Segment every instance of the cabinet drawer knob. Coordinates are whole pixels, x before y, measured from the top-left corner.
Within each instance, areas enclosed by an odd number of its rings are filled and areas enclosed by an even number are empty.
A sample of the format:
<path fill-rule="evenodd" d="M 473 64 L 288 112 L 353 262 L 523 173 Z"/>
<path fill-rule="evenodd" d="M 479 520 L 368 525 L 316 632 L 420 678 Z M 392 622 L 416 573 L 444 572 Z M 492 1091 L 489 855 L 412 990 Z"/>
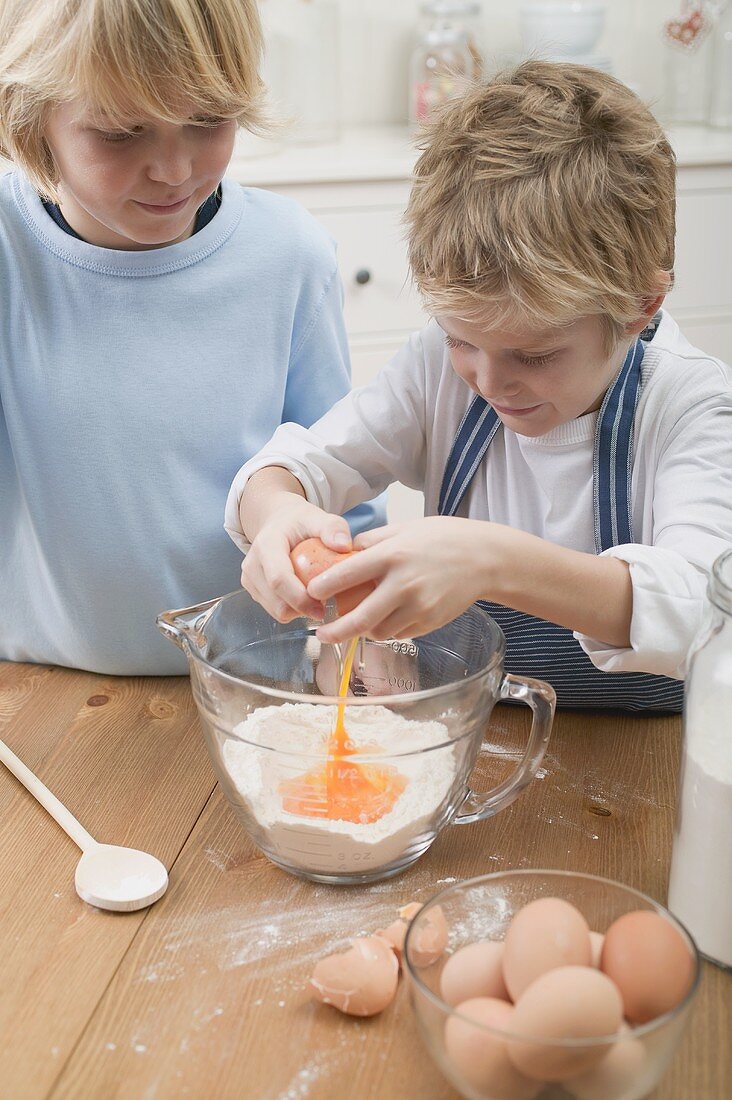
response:
<path fill-rule="evenodd" d="M 355 278 L 356 283 L 360 285 L 367 285 L 371 280 L 372 276 L 370 270 L 366 268 L 362 268 L 357 271 Z"/>

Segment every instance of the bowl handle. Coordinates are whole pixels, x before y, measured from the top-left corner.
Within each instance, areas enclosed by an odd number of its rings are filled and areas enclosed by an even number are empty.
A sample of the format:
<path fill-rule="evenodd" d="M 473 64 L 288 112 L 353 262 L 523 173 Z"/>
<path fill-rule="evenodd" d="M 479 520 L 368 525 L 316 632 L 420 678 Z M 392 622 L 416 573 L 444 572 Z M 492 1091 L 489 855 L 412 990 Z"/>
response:
<path fill-rule="evenodd" d="M 540 765 L 549 742 L 556 701 L 554 689 L 548 684 L 538 680 L 506 674 L 502 679 L 498 700 L 510 699 L 527 704 L 533 712 L 532 725 L 527 748 L 515 772 L 496 788 L 484 794 L 469 789 L 460 808 L 451 821 L 456 824 L 465 824 L 487 819 L 511 803 L 533 779 Z"/>
<path fill-rule="evenodd" d="M 159 614 L 156 619 L 156 624 L 163 636 L 185 651 L 184 643 L 186 639 L 192 639 L 200 644 L 204 641 L 199 629 L 206 623 L 200 618 L 204 613 L 210 611 L 221 602 L 221 598 L 216 598 L 188 608 L 168 611 Z"/>

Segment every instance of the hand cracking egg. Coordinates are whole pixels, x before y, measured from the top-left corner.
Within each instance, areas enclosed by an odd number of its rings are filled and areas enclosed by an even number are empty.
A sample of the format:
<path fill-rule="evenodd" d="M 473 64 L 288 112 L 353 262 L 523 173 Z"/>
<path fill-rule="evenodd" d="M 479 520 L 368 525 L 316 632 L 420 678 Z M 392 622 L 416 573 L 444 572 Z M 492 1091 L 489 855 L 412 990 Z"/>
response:
<path fill-rule="evenodd" d="M 305 587 L 315 578 L 335 564 L 351 557 L 359 551 L 340 552 L 327 548 L 319 538 L 310 538 L 301 542 L 291 551 L 290 558 L 295 574 Z M 343 616 L 355 608 L 368 595 L 374 590 L 374 582 L 368 581 L 338 594 L 335 599 L 338 615 Z"/>

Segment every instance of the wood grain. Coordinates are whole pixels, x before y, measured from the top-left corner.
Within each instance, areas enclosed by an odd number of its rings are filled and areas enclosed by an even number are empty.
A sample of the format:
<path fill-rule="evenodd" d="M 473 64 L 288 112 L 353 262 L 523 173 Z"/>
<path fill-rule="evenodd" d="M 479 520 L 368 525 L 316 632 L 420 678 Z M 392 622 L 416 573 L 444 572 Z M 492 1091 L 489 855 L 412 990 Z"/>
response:
<path fill-rule="evenodd" d="M 173 867 L 169 894 L 146 913 L 121 916 L 94 912 L 74 897 L 72 879 L 76 851 L 8 776 L 0 777 L 3 942 L 11 947 L 0 970 L 0 1095 L 4 1100 L 210 1097 L 235 1100 L 457 1100 L 422 1048 L 404 987 L 383 1016 L 366 1022 L 348 1019 L 310 1001 L 305 984 L 315 957 L 345 945 L 350 936 L 384 926 L 401 903 L 424 899 L 453 880 L 511 867 L 566 867 L 618 878 L 664 901 L 672 835 L 679 747 L 679 719 L 565 713 L 558 718 L 541 777 L 515 804 L 488 823 L 447 828 L 418 864 L 396 880 L 365 887 L 333 888 L 296 880 L 270 865 L 253 846 L 213 783 L 185 680 L 114 680 L 58 670 L 0 666 L 0 724 L 9 743 L 73 809 L 90 831 L 112 841 L 146 847 Z M 690 1028 L 655 1100 L 729 1100 L 732 1090 L 730 1043 L 732 976 L 708 965 Z M 474 786 L 487 786 L 512 765 L 527 735 L 526 713 L 507 707 L 497 710 L 486 740 L 501 751 L 480 764 Z M 29 897 L 21 889 L 35 880 Z"/>
<path fill-rule="evenodd" d="M 201 741 L 187 680 L 110 679 L 66 670 L 0 665 L 0 718 L 3 739 L 37 773 L 97 839 L 149 849 L 171 868 L 215 784 Z M 146 914 L 105 914 L 82 903 L 75 893 L 73 878 L 80 851 L 4 768 L 0 773 L 0 907 L 4 949 L 0 966 L 0 1091 L 13 1100 L 47 1095 Z"/>

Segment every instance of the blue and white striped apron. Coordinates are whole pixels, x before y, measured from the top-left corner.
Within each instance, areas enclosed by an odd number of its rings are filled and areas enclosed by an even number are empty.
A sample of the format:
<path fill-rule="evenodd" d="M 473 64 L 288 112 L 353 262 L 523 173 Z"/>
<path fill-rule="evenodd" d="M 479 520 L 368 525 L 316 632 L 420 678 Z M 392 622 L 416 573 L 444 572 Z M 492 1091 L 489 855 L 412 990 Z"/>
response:
<path fill-rule="evenodd" d="M 506 639 L 506 671 L 545 680 L 555 688 L 558 706 L 655 711 L 681 711 L 683 696 L 683 682 L 666 677 L 642 673 L 616 673 L 597 670 L 569 629 L 488 601 L 478 601 L 502 629 Z M 630 350 L 618 376 L 605 397 L 599 413 L 594 442 L 593 483 L 595 548 L 597 554 L 613 546 L 632 543 L 631 486 L 634 417 L 640 390 L 644 344 L 639 338 Z M 454 515 L 502 422 L 484 398 L 476 395 L 462 421 L 446 465 L 439 501 L 439 515 Z"/>

